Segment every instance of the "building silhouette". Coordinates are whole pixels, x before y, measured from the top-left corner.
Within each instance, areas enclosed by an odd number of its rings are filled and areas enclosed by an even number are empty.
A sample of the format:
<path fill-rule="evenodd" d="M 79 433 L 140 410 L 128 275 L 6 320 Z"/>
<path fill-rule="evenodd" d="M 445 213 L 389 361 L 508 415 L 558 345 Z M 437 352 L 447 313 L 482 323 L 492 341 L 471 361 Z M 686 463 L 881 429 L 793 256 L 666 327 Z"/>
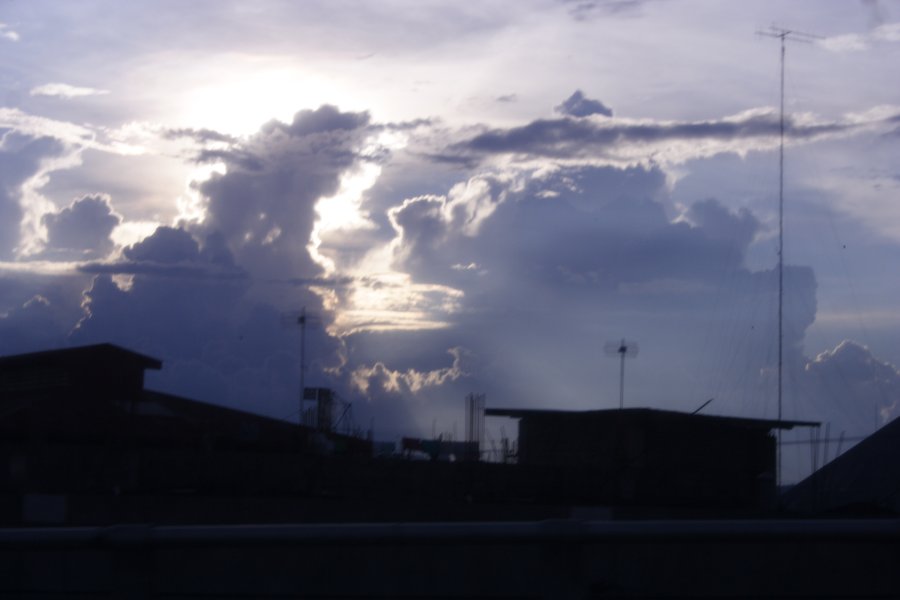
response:
<path fill-rule="evenodd" d="M 337 433 L 315 414 L 301 425 L 143 389 L 144 371 L 163 367 L 159 360 L 107 344 L 0 358 L 0 466 L 0 540 L 0 595 L 7 597 L 214 597 L 629 598 L 692 597 L 890 598 L 900 590 L 896 561 L 900 527 L 896 519 L 812 521 L 771 513 L 775 428 L 807 424 L 705 416 L 641 409 L 575 412 L 488 408 L 483 415 L 519 419 L 519 441 L 514 464 L 471 460 L 481 417 L 471 413 L 466 442 L 431 445 L 410 437 L 406 445 L 435 459 L 375 458 L 371 440 Z M 885 427 L 867 452 L 886 451 L 897 429 Z M 310 400 L 335 397 L 319 388 Z M 440 460 L 449 451 L 465 460 Z"/>

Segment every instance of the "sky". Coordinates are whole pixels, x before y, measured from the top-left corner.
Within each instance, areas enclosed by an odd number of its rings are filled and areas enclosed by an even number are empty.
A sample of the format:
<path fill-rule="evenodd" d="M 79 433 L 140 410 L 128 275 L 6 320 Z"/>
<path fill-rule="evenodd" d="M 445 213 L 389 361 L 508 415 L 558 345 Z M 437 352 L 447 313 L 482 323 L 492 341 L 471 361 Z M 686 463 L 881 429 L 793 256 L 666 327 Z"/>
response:
<path fill-rule="evenodd" d="M 819 445 L 818 463 L 896 416 L 900 399 L 900 202 L 900 86 L 900 1 L 529 0 L 479 3 L 387 1 L 148 2 L 1 0 L 0 16 L 0 355 L 109 342 L 162 359 L 165 368 L 148 376 L 148 388 L 296 421 L 301 375 L 299 313 L 307 311 L 305 383 L 335 388 L 360 427 L 387 441 L 405 435 L 464 436 L 464 395 L 483 392 L 488 406 L 586 410 L 618 407 L 620 363 L 607 347 L 624 339 L 638 351 L 625 362 L 624 405 L 691 412 L 710 399 L 704 413 L 759 418 L 777 417 L 778 305 L 779 41 L 758 33 L 774 26 L 816 35 L 787 43 L 784 110 L 784 418 L 825 422 L 833 442 Z M 801 478 L 812 468 L 809 444 L 785 445 L 785 480 Z M 515 433 L 514 421 L 487 419 L 487 446 Z M 787 442 L 809 441 L 809 429 L 787 433 Z"/>

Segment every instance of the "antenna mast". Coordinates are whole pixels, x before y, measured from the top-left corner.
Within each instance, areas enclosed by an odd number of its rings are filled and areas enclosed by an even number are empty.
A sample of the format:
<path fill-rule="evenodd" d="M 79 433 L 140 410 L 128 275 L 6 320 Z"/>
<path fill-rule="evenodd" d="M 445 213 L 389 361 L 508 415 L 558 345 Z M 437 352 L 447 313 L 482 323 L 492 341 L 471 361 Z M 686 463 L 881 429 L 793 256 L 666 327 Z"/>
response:
<path fill-rule="evenodd" d="M 297 318 L 297 322 L 300 326 L 301 332 L 300 363 L 300 391 L 299 412 L 301 425 L 303 421 L 303 413 L 305 397 L 306 393 L 305 382 L 306 365 L 305 358 L 305 349 L 306 327 L 307 319 L 305 305 L 301 310 L 300 314 Z"/>
<path fill-rule="evenodd" d="M 780 39 L 780 110 L 779 133 L 779 175 L 778 220 L 778 331 L 777 335 L 778 347 L 777 388 L 777 421 L 782 421 L 783 389 L 783 308 L 784 286 L 784 138 L 785 129 L 784 94 L 786 41 L 788 40 L 806 43 L 811 43 L 820 36 L 782 28 L 771 26 L 768 30 L 758 31 L 759 35 Z M 782 481 L 782 458 L 781 443 L 782 431 L 779 426 L 776 434 L 777 438 L 776 457 L 776 486 L 780 488 Z"/>
<path fill-rule="evenodd" d="M 300 329 L 300 379 L 299 402 L 299 423 L 303 426 L 305 415 L 304 409 L 306 400 L 315 400 L 315 397 L 307 398 L 306 391 L 306 373 L 307 369 L 306 354 L 306 333 L 307 325 L 311 323 L 314 324 L 320 320 L 317 316 L 308 314 L 305 306 L 298 312 L 293 312 L 282 316 L 282 322 L 286 325 L 299 325 Z"/>
<path fill-rule="evenodd" d="M 638 351 L 638 347 L 636 342 L 627 342 L 624 338 L 619 342 L 608 342 L 605 346 L 605 351 L 607 355 L 614 356 L 619 356 L 620 360 L 619 406 L 620 410 L 624 408 L 624 383 L 625 361 L 626 356 L 633 357 L 637 355 Z"/>

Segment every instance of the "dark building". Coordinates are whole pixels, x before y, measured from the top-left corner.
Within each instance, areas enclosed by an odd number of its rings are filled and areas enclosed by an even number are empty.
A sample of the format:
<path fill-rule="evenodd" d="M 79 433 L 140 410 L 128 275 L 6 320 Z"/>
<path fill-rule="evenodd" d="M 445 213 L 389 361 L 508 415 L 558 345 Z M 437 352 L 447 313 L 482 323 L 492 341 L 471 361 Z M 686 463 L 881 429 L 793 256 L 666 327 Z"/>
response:
<path fill-rule="evenodd" d="M 900 515 L 900 449 L 900 419 L 895 419 L 800 482 L 785 494 L 784 501 L 785 508 L 800 513 L 823 513 L 857 515 Z"/>
<path fill-rule="evenodd" d="M 492 409 L 485 413 L 520 419 L 518 464 L 371 459 L 371 442 L 335 433 L 317 418 L 307 427 L 143 389 L 143 371 L 162 367 L 160 361 L 107 344 L 0 359 L 0 594 L 4 597 L 133 597 L 510 598 L 689 597 L 894 598 L 900 586 L 896 565 L 900 523 L 895 520 L 715 520 L 717 509 L 690 513 L 699 519 L 627 520 L 641 511 L 613 520 L 578 513 L 576 509 L 595 505 L 746 506 L 750 495 L 771 487 L 774 464 L 772 429 L 802 424 L 714 417 L 650 410 L 570 412 Z M 896 449 L 896 425 L 881 431 L 860 459 Z M 316 390 L 316 407 L 333 405 L 335 395 Z M 450 448 L 463 454 L 479 445 L 468 440 Z M 423 449 L 425 440 L 408 440 L 406 446 Z"/>
<path fill-rule="evenodd" d="M 40 437 L 76 434 L 82 439 L 120 430 L 124 416 L 135 412 L 142 399 L 145 369 L 161 369 L 161 361 L 108 344 L 41 352 L 0 358 L 0 425 L 7 439 L 24 436 Z"/>
<path fill-rule="evenodd" d="M 565 410 L 486 409 L 485 415 L 516 418 L 519 422 L 518 462 L 521 467 L 567 469 L 585 489 L 585 493 L 611 505 L 741 507 L 772 506 L 775 496 L 776 445 L 772 430 L 815 425 L 815 423 L 766 420 L 702 415 L 650 409 L 603 410 L 574 412 Z"/>
<path fill-rule="evenodd" d="M 109 344 L 102 344 L 0 358 L 0 465 L 9 465 L 0 471 L 0 522 L 113 522 L 119 517 L 113 507 L 140 498 L 149 506 L 187 495 L 197 498 L 302 494 L 314 483 L 322 460 L 369 460 L 372 452 L 371 441 L 325 429 L 306 427 L 276 419 L 143 389 L 145 369 L 161 369 L 161 361 Z M 139 518 L 153 520 L 165 511 L 142 511 Z M 78 503 L 94 507 L 78 511 Z M 233 511 L 222 520 L 237 519 Z M 172 520 L 182 518 L 175 509 Z"/>
<path fill-rule="evenodd" d="M 574 412 L 483 408 L 470 398 L 466 441 L 405 439 L 403 450 L 435 459 L 427 464 L 398 458 L 373 460 L 371 440 L 335 432 L 340 400 L 327 388 L 309 388 L 304 399 L 315 406 L 301 425 L 143 389 L 144 370 L 161 368 L 161 361 L 108 344 L 0 358 L 0 463 L 10 467 L 0 471 L 0 516 L 7 515 L 6 522 L 33 521 L 44 502 L 66 502 L 65 517 L 54 522 L 107 523 L 124 517 L 173 523 L 212 519 L 210 506 L 228 506 L 215 518 L 222 522 L 279 519 L 468 519 L 567 516 L 576 507 L 613 507 L 616 514 L 641 514 L 661 508 L 674 517 L 684 510 L 751 511 L 774 506 L 775 441 L 771 430 L 809 424 L 699 415 L 644 409 Z M 519 436 L 515 465 L 478 461 L 481 414 L 519 419 Z M 73 507 L 89 496 L 97 500 L 95 515 L 87 517 Z M 235 510 L 234 498 L 259 498 L 258 509 Z M 190 501 L 197 510 L 176 508 Z"/>

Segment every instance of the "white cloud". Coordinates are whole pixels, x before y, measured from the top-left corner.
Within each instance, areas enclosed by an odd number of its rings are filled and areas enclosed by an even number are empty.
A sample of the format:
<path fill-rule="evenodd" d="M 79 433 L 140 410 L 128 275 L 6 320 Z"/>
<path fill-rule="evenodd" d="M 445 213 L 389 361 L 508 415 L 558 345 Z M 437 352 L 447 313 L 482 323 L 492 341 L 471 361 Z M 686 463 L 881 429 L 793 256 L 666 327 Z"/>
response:
<path fill-rule="evenodd" d="M 805 371 L 813 390 L 809 397 L 819 399 L 833 399 L 829 405 L 817 407 L 829 419 L 848 427 L 853 434 L 865 433 L 868 429 L 874 411 L 885 422 L 890 420 L 900 401 L 900 372 L 895 365 L 877 358 L 866 346 L 850 340 L 844 340 L 833 349 L 822 352 L 805 364 Z"/>
<path fill-rule="evenodd" d="M 110 94 L 108 90 L 85 87 L 74 86 L 63 83 L 49 83 L 34 88 L 30 91 L 30 95 L 35 96 L 46 96 L 68 98 Z"/>
<path fill-rule="evenodd" d="M 7 25 L 3 23 L 0 23 L 0 38 L 6 39 L 15 42 L 20 40 L 20 36 L 17 32 L 13 30 Z"/>
<path fill-rule="evenodd" d="M 854 33 L 827 37 L 819 42 L 822 47 L 834 52 L 856 52 L 868 50 L 874 45 L 884 42 L 900 42 L 900 22 L 882 24 L 867 33 L 858 34 Z"/>
<path fill-rule="evenodd" d="M 819 42 L 821 46 L 833 52 L 853 52 L 866 50 L 869 46 L 868 40 L 867 36 L 859 34 L 841 34 L 843 35 L 832 36 L 824 39 Z"/>
<path fill-rule="evenodd" d="M 453 356 L 452 366 L 423 372 L 411 368 L 404 371 L 389 369 L 383 362 L 378 362 L 371 366 L 359 366 L 353 372 L 351 378 L 353 385 L 364 394 L 370 393 L 370 388 L 376 384 L 382 391 L 396 393 L 410 393 L 415 394 L 427 387 L 438 387 L 467 375 L 460 365 L 465 352 L 462 348 L 456 347 L 447 351 Z"/>
<path fill-rule="evenodd" d="M 93 149 L 119 155 L 137 155 L 145 152 L 144 148 L 108 138 L 104 131 L 75 123 L 29 114 L 19 109 L 2 107 L 0 111 L 0 128 L 5 127 L 26 135 L 34 137 L 50 137 L 72 146 Z"/>

